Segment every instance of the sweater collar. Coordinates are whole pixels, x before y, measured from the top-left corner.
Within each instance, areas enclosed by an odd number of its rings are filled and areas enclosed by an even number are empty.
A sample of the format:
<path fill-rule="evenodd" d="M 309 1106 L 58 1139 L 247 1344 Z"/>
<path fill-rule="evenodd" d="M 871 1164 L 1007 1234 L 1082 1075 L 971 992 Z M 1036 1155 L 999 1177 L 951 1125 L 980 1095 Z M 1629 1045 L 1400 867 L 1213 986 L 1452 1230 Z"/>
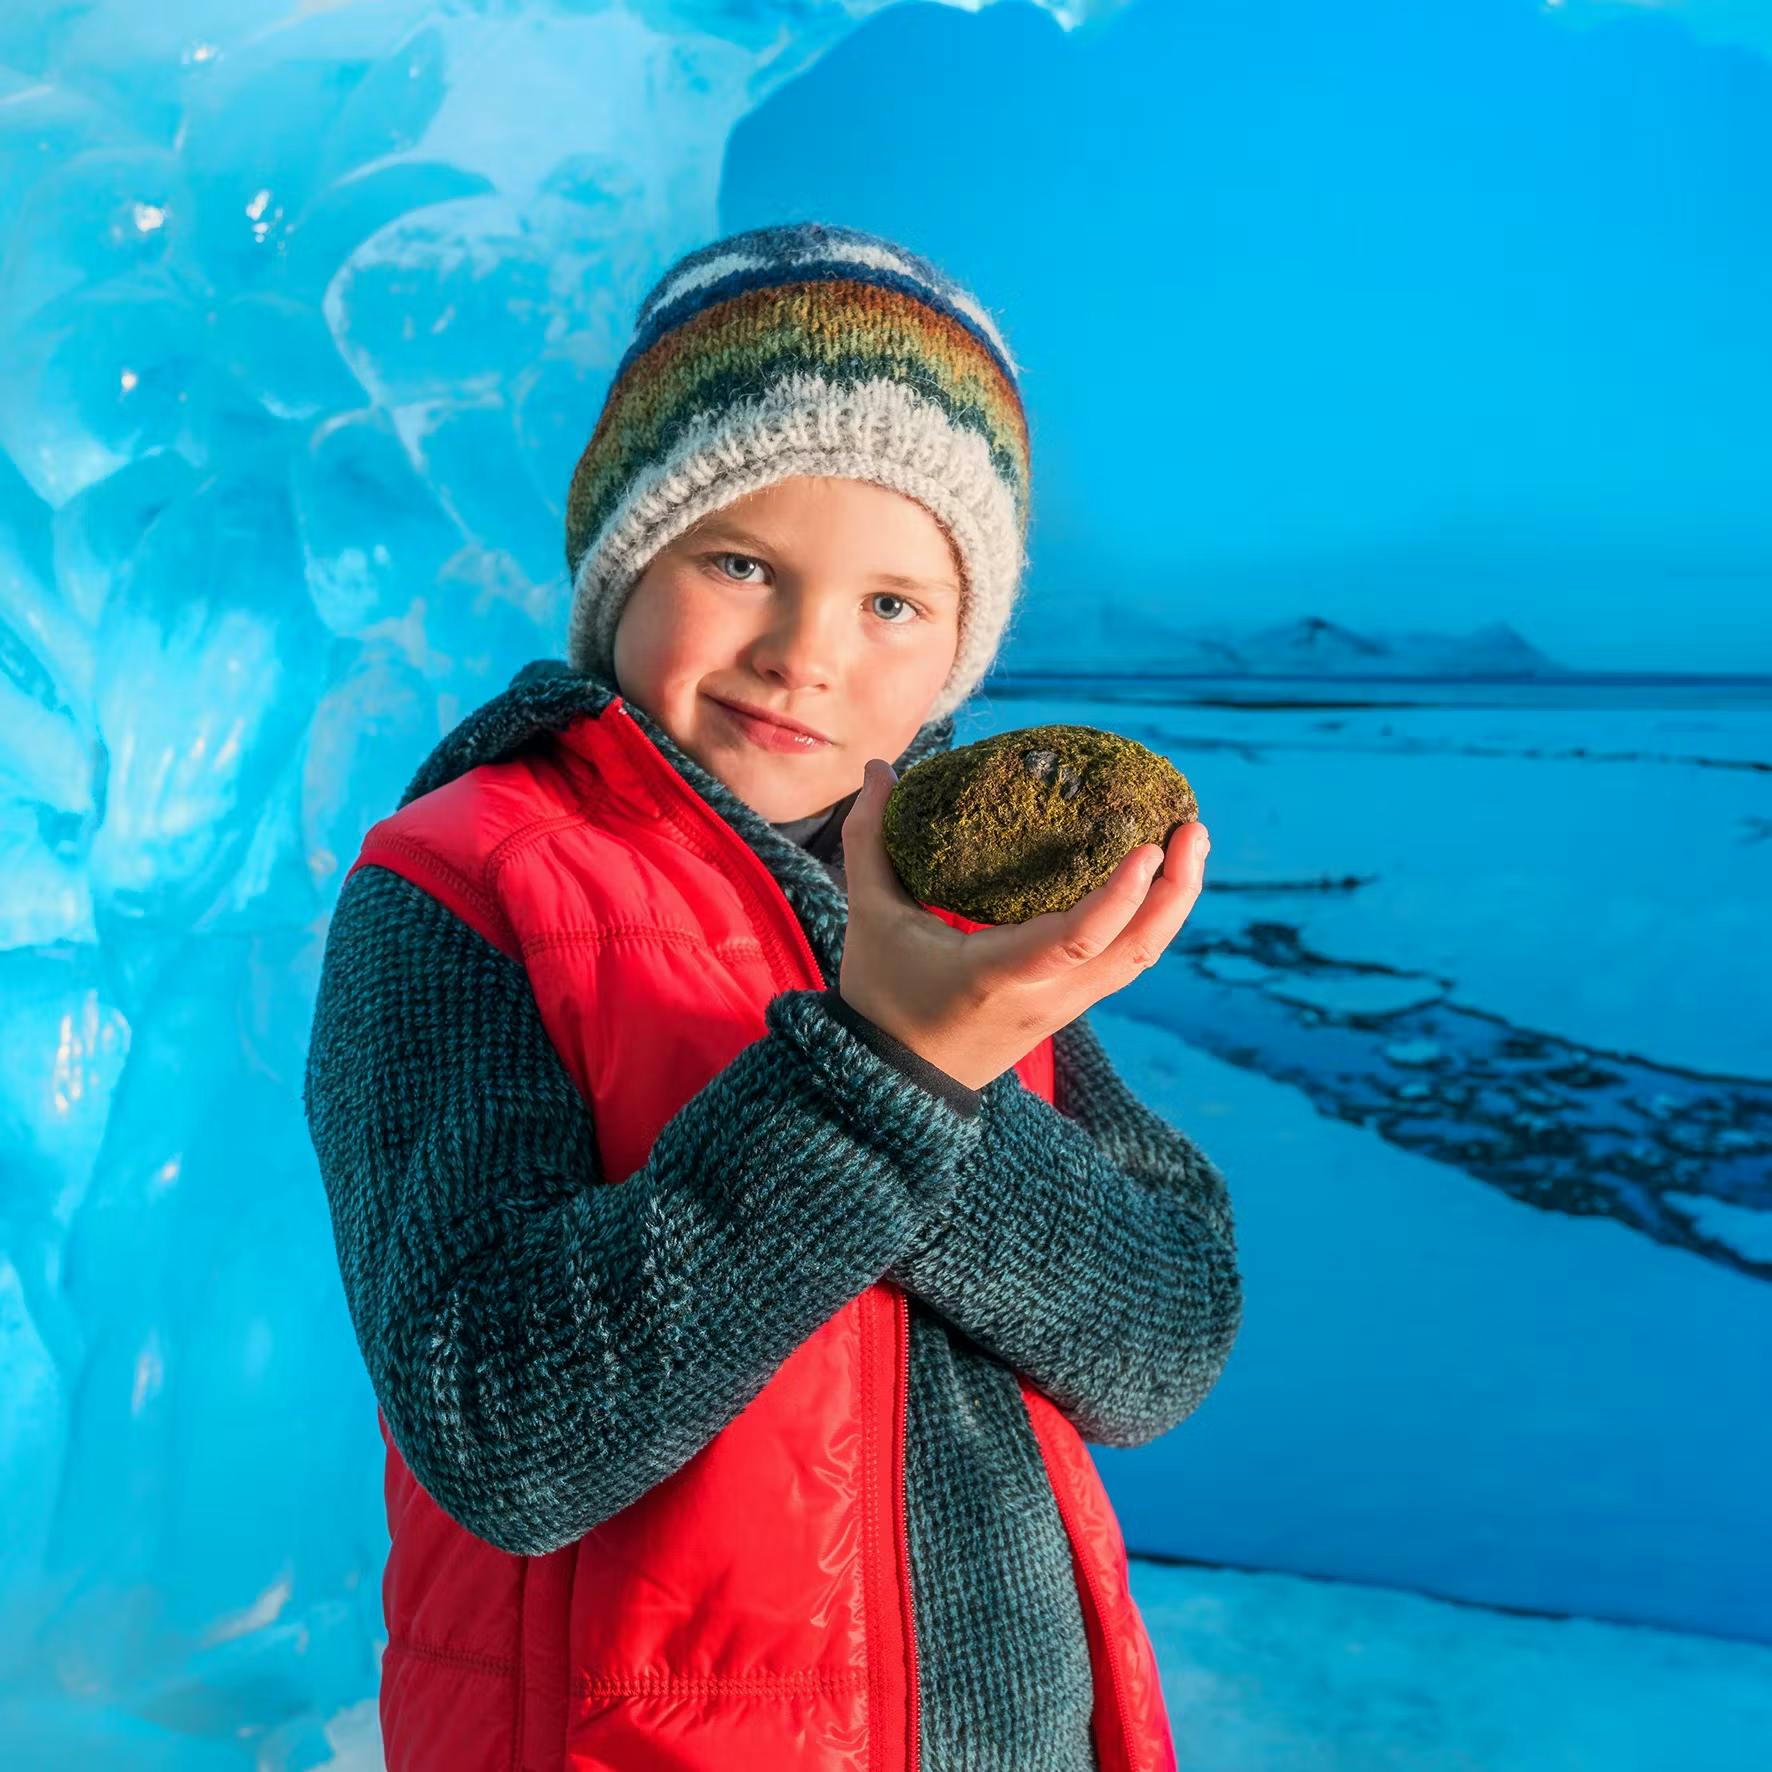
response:
<path fill-rule="evenodd" d="M 847 897 L 828 864 L 841 856 L 841 826 L 860 788 L 837 803 L 809 843 L 802 845 L 765 818 L 692 757 L 642 708 L 624 697 L 623 708 L 674 770 L 764 861 L 799 918 L 828 980 L 838 975 L 847 916 Z M 522 666 L 505 690 L 463 718 L 423 761 L 399 801 L 400 807 L 481 764 L 505 760 L 531 744 L 588 717 L 599 717 L 621 690 L 610 680 L 573 669 L 564 660 L 541 658 Z M 900 776 L 917 761 L 952 748 L 956 717 L 951 712 L 922 726 L 893 765 Z"/>

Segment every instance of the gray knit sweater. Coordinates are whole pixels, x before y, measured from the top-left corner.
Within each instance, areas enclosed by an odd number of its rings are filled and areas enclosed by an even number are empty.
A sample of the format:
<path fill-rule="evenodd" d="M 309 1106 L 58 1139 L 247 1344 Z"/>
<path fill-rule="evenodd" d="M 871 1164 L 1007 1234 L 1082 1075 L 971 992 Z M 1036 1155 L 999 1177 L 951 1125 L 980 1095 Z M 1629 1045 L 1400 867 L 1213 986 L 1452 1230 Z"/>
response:
<path fill-rule="evenodd" d="M 830 989 L 782 993 L 767 1008 L 767 1029 L 665 1125 L 644 1167 L 617 1188 L 601 1187 L 590 1113 L 551 1045 L 523 969 L 413 885 L 371 865 L 343 886 L 327 940 L 304 1095 L 334 1227 L 346 1299 L 378 1400 L 413 1473 L 451 1517 L 498 1547 L 534 1554 L 571 1542 L 680 1466 L 759 1391 L 785 1356 L 840 1305 L 888 1270 L 912 1295 L 907 1495 L 925 1772 L 1092 1772 L 1090 1669 L 1069 1549 L 1014 1380 L 1024 1370 L 1092 1441 L 1135 1447 L 1178 1424 L 1221 1373 L 1242 1316 L 1230 1206 L 1222 1175 L 1195 1145 L 1131 1096 L 1083 1016 L 1055 1035 L 1055 1106 L 1026 1091 L 1012 1071 L 973 1092 L 849 1009 L 835 993 L 846 913 L 839 829 L 854 796 L 809 819 L 770 826 L 630 702 L 629 710 L 667 759 L 765 860 L 803 924 Z M 540 660 L 448 736 L 418 772 L 402 803 L 604 705 L 613 687 Z M 952 717 L 919 733 L 897 768 L 952 742 Z"/>

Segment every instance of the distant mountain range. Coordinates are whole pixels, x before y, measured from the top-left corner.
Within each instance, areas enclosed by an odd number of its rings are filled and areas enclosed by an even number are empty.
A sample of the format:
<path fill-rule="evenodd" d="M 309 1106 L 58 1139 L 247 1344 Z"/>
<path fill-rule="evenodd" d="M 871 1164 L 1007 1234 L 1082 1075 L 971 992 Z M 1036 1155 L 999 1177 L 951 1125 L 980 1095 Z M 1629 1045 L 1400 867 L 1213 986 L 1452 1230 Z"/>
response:
<path fill-rule="evenodd" d="M 1177 628 L 1139 612 L 1111 608 L 1099 612 L 1099 630 L 1087 639 L 1073 634 L 1063 656 L 1054 654 L 1034 635 L 1003 663 L 1008 673 L 1061 670 L 1068 674 L 1135 670 L 1141 673 L 1325 677 L 1557 677 L 1571 674 L 1502 622 L 1487 623 L 1461 635 L 1409 630 L 1386 634 L 1361 633 L 1314 615 L 1259 628 L 1238 628 L 1224 621 Z"/>

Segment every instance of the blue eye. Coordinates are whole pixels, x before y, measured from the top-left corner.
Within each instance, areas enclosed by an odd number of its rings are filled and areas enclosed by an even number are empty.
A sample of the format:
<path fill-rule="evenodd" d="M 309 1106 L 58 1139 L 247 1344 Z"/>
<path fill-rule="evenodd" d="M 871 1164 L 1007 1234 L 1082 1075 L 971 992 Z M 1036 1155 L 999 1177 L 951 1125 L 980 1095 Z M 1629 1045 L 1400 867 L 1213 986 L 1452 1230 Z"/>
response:
<path fill-rule="evenodd" d="M 715 561 L 748 560 L 754 565 L 762 564 L 753 557 L 733 552 L 723 552 L 708 556 L 709 559 Z M 741 580 L 737 582 L 756 582 L 747 580 Z"/>
<path fill-rule="evenodd" d="M 724 563 L 736 560 L 745 561 L 766 571 L 765 564 L 755 557 L 732 551 L 720 551 L 702 556 L 703 563 L 719 569 L 724 582 L 731 583 L 754 584 L 762 581 L 735 577 L 724 570 Z M 884 598 L 893 603 L 902 605 L 911 612 L 908 619 L 882 618 L 884 625 L 899 626 L 913 625 L 920 620 L 927 619 L 929 613 L 922 605 L 895 593 L 872 593 L 872 598 Z"/>
<path fill-rule="evenodd" d="M 875 598 L 884 598 L 891 602 L 899 604 L 912 612 L 910 621 L 888 620 L 887 625 L 911 625 L 922 617 L 922 612 L 919 606 L 909 600 L 894 593 L 874 593 Z"/>

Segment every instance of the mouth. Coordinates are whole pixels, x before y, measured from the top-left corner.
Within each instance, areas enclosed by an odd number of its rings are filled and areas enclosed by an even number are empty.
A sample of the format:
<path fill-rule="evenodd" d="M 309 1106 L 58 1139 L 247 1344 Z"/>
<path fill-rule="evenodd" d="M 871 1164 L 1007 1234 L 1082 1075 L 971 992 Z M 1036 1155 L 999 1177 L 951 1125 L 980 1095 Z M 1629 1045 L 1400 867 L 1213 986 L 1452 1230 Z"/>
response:
<path fill-rule="evenodd" d="M 778 754 L 805 754 L 826 749 L 832 742 L 822 734 L 800 723 L 756 709 L 726 701 L 710 694 L 708 698 L 741 734 L 760 747 Z"/>

